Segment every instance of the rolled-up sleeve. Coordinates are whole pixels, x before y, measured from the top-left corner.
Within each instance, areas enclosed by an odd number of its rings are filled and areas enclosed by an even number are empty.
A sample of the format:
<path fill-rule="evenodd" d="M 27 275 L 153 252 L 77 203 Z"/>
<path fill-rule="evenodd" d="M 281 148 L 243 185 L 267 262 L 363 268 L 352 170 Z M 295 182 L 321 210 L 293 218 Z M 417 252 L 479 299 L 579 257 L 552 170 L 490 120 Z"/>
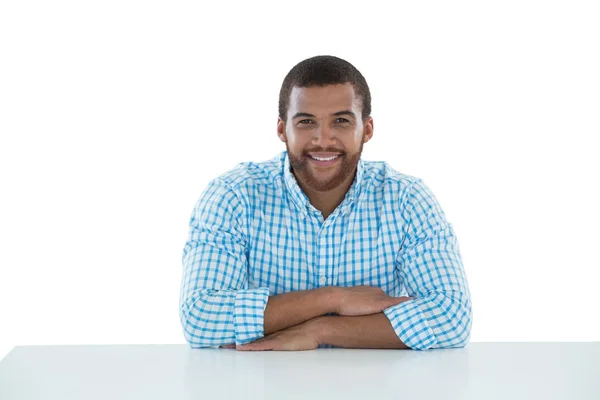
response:
<path fill-rule="evenodd" d="M 470 293 L 456 237 L 439 204 L 430 190 L 419 178 L 400 202 L 404 221 L 402 245 L 396 259 L 396 268 L 409 297 L 414 299 L 383 310 L 399 338 L 409 347 L 416 350 L 440 348 L 464 347 L 469 342 L 472 322 L 472 314 Z"/>
<path fill-rule="evenodd" d="M 196 204 L 190 219 L 188 239 L 184 247 L 182 261 L 183 269 L 180 298 L 180 318 L 186 340 L 192 348 L 213 347 L 233 343 L 241 344 L 253 341 L 264 335 L 264 314 L 269 294 L 268 288 L 249 288 L 247 272 L 246 240 L 243 205 L 233 189 L 217 178 L 210 183 Z"/>

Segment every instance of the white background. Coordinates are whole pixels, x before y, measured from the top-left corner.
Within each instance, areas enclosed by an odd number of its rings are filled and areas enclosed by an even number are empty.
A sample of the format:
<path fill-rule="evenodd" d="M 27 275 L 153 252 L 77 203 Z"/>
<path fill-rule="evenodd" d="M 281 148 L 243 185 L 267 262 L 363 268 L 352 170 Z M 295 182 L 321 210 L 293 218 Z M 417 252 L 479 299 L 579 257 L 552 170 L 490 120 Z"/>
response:
<path fill-rule="evenodd" d="M 600 341 L 598 310 L 600 198 L 598 191 L 600 115 L 600 12 L 596 1 L 459 1 L 449 2 L 305 1 L 271 4 L 265 2 L 119 1 L 2 1 L 0 13 L 0 359 L 16 345 L 184 343 L 178 316 L 182 253 L 192 208 L 208 181 L 242 161 L 269 159 L 285 148 L 276 136 L 277 100 L 282 79 L 294 64 L 313 55 L 332 54 L 349 60 L 365 75 L 373 95 L 374 139 L 364 147 L 363 159 L 388 161 L 397 170 L 423 179 L 436 195 L 458 235 L 474 305 L 473 341 Z"/>

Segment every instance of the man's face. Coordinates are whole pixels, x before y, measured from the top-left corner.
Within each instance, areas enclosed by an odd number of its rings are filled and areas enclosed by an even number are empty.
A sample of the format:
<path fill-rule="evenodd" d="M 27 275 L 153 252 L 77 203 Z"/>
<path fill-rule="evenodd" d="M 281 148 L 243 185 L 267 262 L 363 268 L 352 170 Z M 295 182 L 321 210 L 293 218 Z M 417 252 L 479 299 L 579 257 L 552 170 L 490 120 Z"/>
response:
<path fill-rule="evenodd" d="M 329 191 L 352 179 L 361 155 L 363 144 L 372 138 L 373 131 L 373 120 L 369 117 L 363 124 L 361 111 L 362 107 L 361 100 L 355 96 L 354 89 L 350 83 L 319 87 L 319 86 L 304 88 L 294 87 L 291 93 L 286 122 L 278 120 L 278 136 L 286 145 L 291 166 L 295 175 L 305 186 L 316 191 L 324 192 Z"/>

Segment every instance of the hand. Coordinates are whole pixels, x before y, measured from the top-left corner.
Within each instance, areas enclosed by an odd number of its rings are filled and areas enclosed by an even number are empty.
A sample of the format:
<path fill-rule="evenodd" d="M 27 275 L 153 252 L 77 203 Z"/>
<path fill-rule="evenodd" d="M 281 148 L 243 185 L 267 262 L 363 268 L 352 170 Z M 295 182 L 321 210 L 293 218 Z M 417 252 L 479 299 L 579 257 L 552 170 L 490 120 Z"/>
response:
<path fill-rule="evenodd" d="M 312 350 L 318 348 L 319 342 L 317 339 L 316 320 L 310 320 L 290 328 L 279 331 L 247 344 L 237 346 L 237 350 L 246 351 L 263 351 L 267 350 L 282 351 L 291 351 Z"/>
<path fill-rule="evenodd" d="M 339 287 L 335 288 L 336 292 L 335 296 L 336 310 L 337 314 L 343 316 L 358 316 L 375 314 L 381 312 L 385 309 L 412 299 L 409 297 L 389 297 L 381 288 L 369 286 L 357 286 L 355 287 Z"/>

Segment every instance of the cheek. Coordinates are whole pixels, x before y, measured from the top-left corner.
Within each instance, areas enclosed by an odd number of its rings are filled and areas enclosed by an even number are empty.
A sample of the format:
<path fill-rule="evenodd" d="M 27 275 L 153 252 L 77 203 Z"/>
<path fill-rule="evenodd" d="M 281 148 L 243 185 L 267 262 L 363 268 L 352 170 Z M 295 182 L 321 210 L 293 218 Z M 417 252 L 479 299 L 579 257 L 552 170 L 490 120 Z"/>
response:
<path fill-rule="evenodd" d="M 288 145 L 298 150 L 303 149 L 306 144 L 304 140 L 303 142 L 302 136 L 300 136 L 293 134 L 288 134 L 287 139 Z"/>
<path fill-rule="evenodd" d="M 362 139 L 363 138 L 359 137 L 348 136 L 348 138 L 347 139 L 342 141 L 342 145 L 346 151 L 351 152 L 355 152 L 360 146 L 360 144 Z"/>

